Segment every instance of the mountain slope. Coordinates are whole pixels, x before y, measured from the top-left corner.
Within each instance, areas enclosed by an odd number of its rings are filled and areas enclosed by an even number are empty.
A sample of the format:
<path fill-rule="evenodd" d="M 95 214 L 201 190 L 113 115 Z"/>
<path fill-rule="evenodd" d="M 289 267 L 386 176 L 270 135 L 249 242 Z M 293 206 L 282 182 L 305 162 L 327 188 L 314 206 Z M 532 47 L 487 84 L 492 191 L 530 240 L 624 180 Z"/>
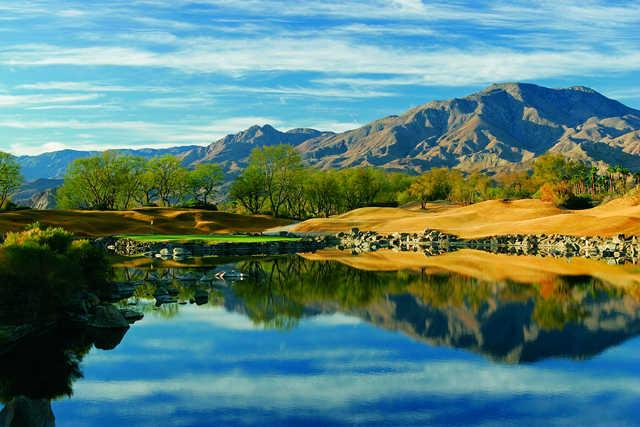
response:
<path fill-rule="evenodd" d="M 377 120 L 363 127 L 327 138 L 316 138 L 303 143 L 299 148 L 312 164 L 322 168 L 370 165 L 420 172 L 432 167 L 443 166 L 456 167 L 467 171 L 478 170 L 494 171 L 498 169 L 514 167 L 548 151 L 561 153 L 577 159 L 621 165 L 634 169 L 640 168 L 640 112 L 608 98 L 591 89 L 579 86 L 563 89 L 550 89 L 530 84 L 509 83 L 489 86 L 482 91 L 460 99 L 429 102 L 400 115 Z"/>
<path fill-rule="evenodd" d="M 125 153 L 151 157 L 164 154 L 177 155 L 187 167 L 200 163 L 220 163 L 230 179 L 245 165 L 253 148 L 288 143 L 297 148 L 309 164 L 321 168 L 339 168 L 370 165 L 389 169 L 420 172 L 439 166 L 455 167 L 465 171 L 481 170 L 489 172 L 520 167 L 529 163 L 536 157 L 550 151 L 563 154 L 574 159 L 602 164 L 621 165 L 633 170 L 640 170 L 640 112 L 608 98 L 589 88 L 578 86 L 562 89 L 552 89 L 530 84 L 506 83 L 493 85 L 467 97 L 443 101 L 434 101 L 414 108 L 399 116 L 390 116 L 370 123 L 360 128 L 337 134 L 309 129 L 298 129 L 282 132 L 269 125 L 256 126 L 218 140 L 205 147 L 191 146 L 166 149 L 118 150 Z M 68 164 L 76 158 L 90 156 L 98 153 L 66 150 L 37 156 L 18 157 L 27 180 L 62 177 Z"/>
<path fill-rule="evenodd" d="M 281 132 L 269 125 L 253 126 L 236 134 L 232 134 L 214 142 L 206 147 L 199 147 L 190 153 L 194 163 L 220 163 L 227 173 L 237 172 L 245 166 L 251 151 L 255 148 L 283 144 L 297 146 L 310 139 L 316 138 L 320 139 L 333 136 L 333 133 L 303 128 L 290 130 L 286 132 Z"/>

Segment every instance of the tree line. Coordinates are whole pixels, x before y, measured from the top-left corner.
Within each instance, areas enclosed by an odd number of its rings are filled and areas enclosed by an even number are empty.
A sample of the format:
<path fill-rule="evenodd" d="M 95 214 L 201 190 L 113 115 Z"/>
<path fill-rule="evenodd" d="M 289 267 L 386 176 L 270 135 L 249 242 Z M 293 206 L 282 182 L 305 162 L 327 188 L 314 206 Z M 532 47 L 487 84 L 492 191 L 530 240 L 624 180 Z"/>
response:
<path fill-rule="evenodd" d="M 305 165 L 298 151 L 288 145 L 277 145 L 253 149 L 245 169 L 232 180 L 226 179 L 221 166 L 214 164 L 199 164 L 192 168 L 184 167 L 179 158 L 169 155 L 149 159 L 107 151 L 95 157 L 77 159 L 69 165 L 63 184 L 57 191 L 57 207 L 71 209 L 119 210 L 145 206 L 183 206 L 206 207 L 222 201 L 225 209 L 252 214 L 271 214 L 275 216 L 297 218 L 326 217 L 366 206 L 395 206 L 418 201 L 424 209 L 429 201 L 446 200 L 457 203 L 468 204 L 490 199 L 512 199 L 536 197 L 563 207 L 577 208 L 586 207 L 610 197 L 622 195 L 640 183 L 640 172 L 631 173 L 628 169 L 611 166 L 605 169 L 550 153 L 538 157 L 528 169 L 501 173 L 493 176 L 478 172 L 467 174 L 451 168 L 434 168 L 418 176 L 368 167 L 351 168 L 338 170 L 321 170 Z M 0 207 L 7 207 L 11 195 L 24 183 L 17 160 L 6 153 L 0 153 Z"/>
<path fill-rule="evenodd" d="M 155 157 L 150 159 L 129 155 L 123 155 L 113 152 L 106 152 L 98 156 L 78 159 L 71 163 L 64 178 L 64 183 L 56 192 L 58 207 L 73 209 L 120 210 L 143 206 L 175 206 L 189 202 L 193 205 L 202 207 L 211 204 L 218 188 L 223 180 L 223 173 L 220 166 L 213 164 L 198 164 L 191 170 L 183 167 L 179 158 L 169 155 Z"/>
<path fill-rule="evenodd" d="M 414 179 L 408 190 L 410 197 L 421 202 L 423 209 L 428 201 L 443 200 L 467 204 L 493 199 L 509 199 L 538 198 L 544 201 L 551 202 L 557 206 L 571 208 L 585 208 L 609 198 L 623 195 L 640 183 L 640 172 L 632 173 L 628 170 L 619 166 L 600 169 L 592 165 L 570 159 L 558 154 L 548 153 L 537 158 L 530 169 L 502 173 L 492 176 L 476 172 L 466 175 L 459 171 L 447 168 L 434 168 Z"/>
<path fill-rule="evenodd" d="M 408 188 L 413 178 L 408 174 L 394 173 L 372 168 L 358 168 L 322 171 L 305 166 L 299 154 L 293 147 L 286 145 L 277 145 L 254 149 L 249 159 L 248 166 L 231 184 L 229 197 L 240 208 L 251 214 L 270 213 L 276 216 L 286 216 L 298 218 L 313 217 L 326 217 L 361 207 L 374 205 L 395 204 L 397 200 L 397 195 Z"/>

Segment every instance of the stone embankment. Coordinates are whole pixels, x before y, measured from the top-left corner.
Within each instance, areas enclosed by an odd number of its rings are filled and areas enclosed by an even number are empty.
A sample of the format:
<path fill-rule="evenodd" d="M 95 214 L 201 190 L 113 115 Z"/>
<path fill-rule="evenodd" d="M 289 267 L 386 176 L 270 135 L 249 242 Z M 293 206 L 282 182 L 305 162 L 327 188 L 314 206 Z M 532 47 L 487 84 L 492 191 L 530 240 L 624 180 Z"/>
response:
<path fill-rule="evenodd" d="M 520 235 L 514 234 L 473 239 L 462 239 L 457 236 L 427 229 L 422 233 L 403 233 L 381 234 L 371 231 L 363 232 L 354 228 L 351 233 L 340 233 L 336 236 L 339 240 L 338 247 L 342 250 L 349 250 L 354 254 L 385 249 L 397 251 L 406 251 L 423 252 L 427 255 L 435 255 L 464 248 L 478 249 L 496 253 L 569 257 L 575 256 L 598 259 L 604 259 L 610 262 L 620 264 L 629 262 L 638 263 L 640 256 L 640 237 L 620 234 L 612 237 L 582 237 L 552 234 Z"/>
<path fill-rule="evenodd" d="M 174 243 L 160 242 L 145 242 L 124 238 L 106 238 L 98 239 L 94 242 L 110 253 L 123 256 L 144 256 L 152 258 L 183 260 L 195 256 L 231 256 L 288 254 L 304 252 L 311 252 L 338 244 L 334 236 L 319 236 L 317 237 L 305 237 L 298 240 L 288 240 L 264 242 L 226 242 L 214 244 L 203 242 Z M 296 237 L 290 235 L 286 237 Z"/>

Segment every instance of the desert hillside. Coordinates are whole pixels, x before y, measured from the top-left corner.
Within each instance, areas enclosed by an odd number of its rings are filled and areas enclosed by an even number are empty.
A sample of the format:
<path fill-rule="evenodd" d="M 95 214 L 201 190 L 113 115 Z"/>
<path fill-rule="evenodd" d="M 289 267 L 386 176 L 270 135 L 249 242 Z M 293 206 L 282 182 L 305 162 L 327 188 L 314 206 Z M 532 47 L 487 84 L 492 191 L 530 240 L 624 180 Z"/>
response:
<path fill-rule="evenodd" d="M 342 168 L 356 166 L 374 166 L 403 171 L 423 172 L 433 167 L 446 166 L 468 171 L 498 171 L 526 165 L 534 158 L 548 152 L 556 152 L 577 160 L 622 166 L 634 170 L 640 169 L 640 111 L 630 108 L 591 89 L 579 86 L 561 89 L 547 88 L 531 84 L 508 83 L 491 86 L 463 98 L 429 102 L 398 115 L 388 116 L 347 132 L 335 133 L 302 128 L 282 132 L 269 125 L 255 126 L 212 142 L 206 147 L 187 146 L 156 150 L 119 150 L 127 154 L 135 154 L 146 158 L 166 154 L 176 155 L 187 166 L 203 163 L 219 163 L 231 179 L 246 163 L 253 148 L 288 143 L 297 148 L 308 163 L 319 168 Z M 61 178 L 70 162 L 77 158 L 90 156 L 98 153 L 66 150 L 34 156 L 22 156 L 18 158 L 27 181 L 46 178 Z"/>
<path fill-rule="evenodd" d="M 37 221 L 44 225 L 51 225 L 60 226 L 79 235 L 92 237 L 119 234 L 198 234 L 244 232 L 258 232 L 273 227 L 286 225 L 290 221 L 262 216 L 247 216 L 229 213 L 198 210 L 188 210 L 164 208 L 149 208 L 127 211 L 73 211 L 55 210 L 47 211 L 29 210 L 0 213 L 0 233 L 21 230 L 26 226 Z"/>
<path fill-rule="evenodd" d="M 589 88 L 579 86 L 560 89 L 547 88 L 531 84 L 508 83 L 494 85 L 463 98 L 431 102 L 417 107 L 399 116 L 390 116 L 370 123 L 360 128 L 331 136 L 311 139 L 300 145 L 300 151 L 316 166 L 340 168 L 367 165 L 420 172 L 439 166 L 455 167 L 467 171 L 481 170 L 492 171 L 513 168 L 549 151 L 559 153 L 577 160 L 621 165 L 634 170 L 640 167 L 638 148 L 640 144 L 640 111 L 628 107 Z"/>
<path fill-rule="evenodd" d="M 620 233 L 631 234 L 640 234 L 640 200 L 634 197 L 620 198 L 592 209 L 575 211 L 559 209 L 547 203 L 531 199 L 510 201 L 492 200 L 466 206 L 448 206 L 429 204 L 427 210 L 396 208 L 362 208 L 340 215 L 325 219 L 312 219 L 293 226 L 291 231 L 298 232 L 332 233 L 342 231 L 348 231 L 353 227 L 380 232 L 419 232 L 427 228 L 435 229 L 467 238 L 516 233 L 524 234 L 553 233 L 581 236 L 606 236 Z"/>

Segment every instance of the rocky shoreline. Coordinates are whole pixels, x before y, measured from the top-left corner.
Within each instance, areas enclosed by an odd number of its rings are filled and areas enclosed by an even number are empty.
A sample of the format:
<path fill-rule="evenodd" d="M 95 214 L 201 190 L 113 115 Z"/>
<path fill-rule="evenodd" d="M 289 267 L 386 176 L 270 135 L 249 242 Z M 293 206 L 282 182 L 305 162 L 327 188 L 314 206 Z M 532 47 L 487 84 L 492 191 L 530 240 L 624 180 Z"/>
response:
<path fill-rule="evenodd" d="M 339 241 L 338 248 L 356 255 L 360 253 L 376 251 L 382 249 L 405 252 L 422 252 L 426 255 L 431 256 L 466 248 L 482 250 L 495 253 L 565 257 L 580 257 L 605 260 L 611 264 L 640 263 L 640 238 L 636 236 L 627 236 L 620 234 L 610 237 L 583 237 L 553 234 L 545 234 L 527 235 L 513 234 L 472 239 L 462 239 L 454 235 L 428 229 L 421 233 L 400 233 L 382 234 L 372 231 L 363 231 L 355 228 L 349 233 L 338 233 L 336 237 Z"/>
<path fill-rule="evenodd" d="M 47 334 L 50 330 L 60 327 L 66 327 L 76 329 L 85 329 L 93 337 L 97 347 L 106 349 L 115 347 L 120 341 L 128 329 L 130 325 L 143 318 L 143 314 L 130 309 L 120 309 L 108 301 L 109 298 L 101 300 L 95 295 L 90 293 L 86 293 L 67 306 L 61 307 L 55 318 L 42 319 L 28 322 L 13 322 L 0 320 L 0 355 L 7 353 L 18 343 L 29 337 Z M 114 284 L 114 289 L 118 287 Z"/>
<path fill-rule="evenodd" d="M 144 242 L 126 238 L 113 237 L 96 239 L 95 243 L 108 253 L 123 256 L 143 256 L 165 260 L 174 260 L 179 261 L 198 256 L 226 256 L 279 255 L 308 252 L 314 252 L 321 249 L 336 247 L 343 251 L 350 251 L 353 255 L 385 249 L 401 252 L 421 252 L 428 256 L 433 256 L 462 249 L 476 249 L 498 254 L 529 255 L 561 257 L 580 257 L 604 260 L 613 264 L 640 263 L 640 237 L 621 234 L 609 237 L 584 237 L 556 234 L 511 234 L 471 239 L 463 239 L 455 235 L 436 230 L 428 229 L 421 233 L 397 233 L 384 234 L 373 231 L 363 231 L 355 228 L 349 233 L 342 232 L 335 235 L 301 237 L 297 240 L 290 240 L 265 242 L 227 243 L 210 244 L 195 241 L 186 243 Z M 299 237 L 289 233 L 288 237 Z"/>
<path fill-rule="evenodd" d="M 155 242 L 144 242 L 126 238 L 118 238 L 114 237 L 95 239 L 95 243 L 108 253 L 123 256 L 142 256 L 167 260 L 172 259 L 179 261 L 195 256 L 233 256 L 290 254 L 304 252 L 311 252 L 331 246 L 335 246 L 339 241 L 333 236 L 319 236 L 317 237 L 303 237 L 298 240 L 290 240 L 263 242 L 249 242 L 243 243 L 227 242 L 212 244 L 196 241 L 185 243 Z"/>

